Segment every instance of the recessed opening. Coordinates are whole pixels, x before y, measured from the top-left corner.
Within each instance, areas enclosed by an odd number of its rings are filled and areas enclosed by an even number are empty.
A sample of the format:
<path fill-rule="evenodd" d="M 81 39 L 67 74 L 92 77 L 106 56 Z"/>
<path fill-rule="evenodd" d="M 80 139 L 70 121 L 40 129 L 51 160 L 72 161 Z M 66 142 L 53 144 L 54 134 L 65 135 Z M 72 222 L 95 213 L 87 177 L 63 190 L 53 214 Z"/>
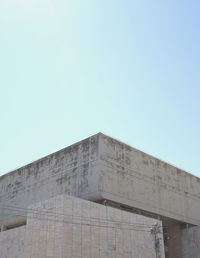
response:
<path fill-rule="evenodd" d="M 6 231 L 9 230 L 23 226 L 27 224 L 27 222 L 26 218 L 21 218 L 19 219 L 15 219 L 17 220 L 7 222 L 2 224 L 0 228 L 0 232 Z"/>

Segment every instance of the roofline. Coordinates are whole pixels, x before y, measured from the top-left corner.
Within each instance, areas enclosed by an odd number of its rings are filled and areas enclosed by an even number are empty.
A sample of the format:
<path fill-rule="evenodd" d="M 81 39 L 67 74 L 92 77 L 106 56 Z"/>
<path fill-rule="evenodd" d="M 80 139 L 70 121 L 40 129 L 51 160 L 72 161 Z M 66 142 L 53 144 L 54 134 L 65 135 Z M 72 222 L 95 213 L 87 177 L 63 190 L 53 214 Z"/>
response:
<path fill-rule="evenodd" d="M 0 180 L 4 177 L 15 172 L 16 171 L 20 169 L 26 168 L 27 167 L 33 163 L 38 162 L 50 156 L 66 149 L 83 141 L 97 135 L 101 134 L 99 131 L 98 133 L 92 134 L 86 137 L 81 140 L 75 142 L 63 148 L 59 149 L 44 156 L 40 158 L 34 160 L 22 166 L 16 167 L 16 168 L 11 170 L 0 176 Z"/>
<path fill-rule="evenodd" d="M 182 171 L 192 176 L 200 179 L 200 176 L 198 176 L 186 170 L 185 170 L 182 168 L 170 163 L 159 158 L 148 153 L 129 144 L 118 139 L 119 138 L 112 137 L 104 133 L 100 132 L 98 133 L 101 134 L 105 136 L 113 139 L 121 143 L 122 144 L 124 144 L 130 147 L 131 148 L 143 153 L 148 156 L 160 161 L 166 164 Z"/>
<path fill-rule="evenodd" d="M 110 136 L 107 134 L 103 132 L 98 132 L 94 134 L 92 134 L 81 140 L 75 142 L 65 147 L 50 153 L 42 157 L 32 161 L 24 165 L 11 170 L 4 174 L 0 176 L 0 180 L 4 177 L 15 172 L 16 171 L 27 167 L 33 163 L 38 162 L 52 155 L 64 150 L 68 148 L 85 140 L 97 135 L 102 135 L 115 140 L 130 147 L 131 148 L 136 150 L 137 151 L 141 152 L 146 155 L 162 162 L 170 166 L 180 170 L 192 176 L 200 179 L 200 177 L 196 175 L 175 165 L 165 161 L 159 158 L 147 153 L 146 152 L 131 145 L 127 143 L 122 141 L 117 138 Z"/>

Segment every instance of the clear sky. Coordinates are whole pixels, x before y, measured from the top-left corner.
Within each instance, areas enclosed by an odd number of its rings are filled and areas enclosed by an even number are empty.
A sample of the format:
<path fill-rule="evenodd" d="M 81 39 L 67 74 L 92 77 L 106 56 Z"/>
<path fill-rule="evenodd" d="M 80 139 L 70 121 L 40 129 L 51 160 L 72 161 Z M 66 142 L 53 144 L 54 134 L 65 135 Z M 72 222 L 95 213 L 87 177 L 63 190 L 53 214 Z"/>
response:
<path fill-rule="evenodd" d="M 200 18 L 200 0 L 170 0 L 166 1 L 158 0 L 137 0 L 79 0 L 0 0 L 0 162 L 0 175 L 9 171 L 100 131 L 126 142 L 133 146 L 200 176 Z"/>

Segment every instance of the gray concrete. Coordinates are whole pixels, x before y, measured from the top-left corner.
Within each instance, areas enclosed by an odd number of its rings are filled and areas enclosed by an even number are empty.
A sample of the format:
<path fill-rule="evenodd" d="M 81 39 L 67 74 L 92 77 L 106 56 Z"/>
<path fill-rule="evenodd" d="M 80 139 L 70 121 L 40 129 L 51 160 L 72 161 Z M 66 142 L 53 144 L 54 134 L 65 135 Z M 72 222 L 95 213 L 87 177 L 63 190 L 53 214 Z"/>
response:
<path fill-rule="evenodd" d="M 172 257 L 181 258 L 200 258 L 200 228 L 199 226 L 195 226 L 187 228 L 182 228 L 182 226 L 177 224 L 178 225 L 174 225 L 168 226 L 167 230 L 165 230 L 165 252 L 166 250 L 165 257 L 168 258 L 174 258 Z"/>
<path fill-rule="evenodd" d="M 200 258 L 200 227 L 193 227 L 191 228 L 190 228 L 182 230 L 181 239 L 181 258 Z"/>
<path fill-rule="evenodd" d="M 200 178 L 194 176 L 165 162 L 153 157 L 112 138 L 100 133 L 75 144 L 0 177 L 0 205 L 8 205 L 26 207 L 32 203 L 52 197 L 63 193 L 91 200 L 95 200 L 108 199 L 116 202 L 180 221 L 196 225 L 200 225 Z M 7 215 L 3 216 L 6 211 L 1 209 L 0 216 L 1 220 L 8 219 Z M 7 213 L 11 214 L 11 210 Z"/>
<path fill-rule="evenodd" d="M 192 175 L 184 171 L 158 159 L 118 141 L 104 135 L 100 135 L 100 143 L 101 185 L 101 195 L 103 199 L 107 199 L 133 207 L 134 207 L 186 223 L 190 223 L 196 225 L 200 225 L 200 178 Z"/>
<path fill-rule="evenodd" d="M 90 195 L 94 198 L 98 199 L 101 196 L 98 196 L 100 175 L 99 162 L 99 135 L 95 135 L 57 152 L 49 155 L 0 177 L 0 223 L 9 223 L 18 213 L 18 209 L 15 209 L 15 206 L 22 208 L 39 201 L 48 199 L 54 196 L 65 193 L 66 194 L 76 196 L 81 196 Z M 10 209 L 6 208 L 5 205 L 13 206 Z M 23 216 L 22 212 L 19 213 Z"/>
<path fill-rule="evenodd" d="M 165 233 L 164 235 L 165 239 L 165 257 L 168 258 L 182 258 L 182 250 L 181 237 L 182 233 L 181 226 L 180 224 L 174 224 L 172 225 L 168 225 L 168 227 L 164 229 Z"/>
<path fill-rule="evenodd" d="M 26 226 L 21 226 L 23 227 L 16 228 L 11 230 L 0 232 L 0 257 L 3 258 L 23 258 L 24 256 L 24 250 L 25 232 Z"/>
<path fill-rule="evenodd" d="M 160 218 L 167 227 L 167 235 L 176 235 L 178 236 L 174 241 L 170 240 L 166 241 L 167 258 L 182 258 L 182 245 L 180 241 L 183 232 L 179 230 L 183 223 L 196 225 L 200 226 L 200 178 L 156 158 L 119 141 L 100 133 L 79 142 L 13 171 L 0 177 L 0 222 L 1 228 L 23 220 L 26 215 L 26 208 L 31 204 L 62 194 L 66 194 L 79 197 L 93 201 L 102 202 L 106 200 L 112 203 L 116 203 L 121 208 L 127 208 L 132 212 L 136 210 Z"/>

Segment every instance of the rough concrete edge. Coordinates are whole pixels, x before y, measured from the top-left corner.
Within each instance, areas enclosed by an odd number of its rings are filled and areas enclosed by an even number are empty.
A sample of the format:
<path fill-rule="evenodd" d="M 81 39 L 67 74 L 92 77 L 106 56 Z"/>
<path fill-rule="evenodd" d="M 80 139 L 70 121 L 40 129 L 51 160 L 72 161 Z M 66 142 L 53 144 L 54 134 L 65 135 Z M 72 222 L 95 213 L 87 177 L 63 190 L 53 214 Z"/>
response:
<path fill-rule="evenodd" d="M 105 136 L 111 139 L 113 139 L 117 141 L 122 144 L 126 145 L 131 148 L 137 151 L 141 152 L 146 155 L 150 157 L 160 161 L 170 166 L 180 170 L 190 175 L 199 179 L 200 179 L 200 176 L 198 176 L 186 170 L 168 162 L 163 160 L 144 151 L 135 147 L 134 147 L 131 145 L 118 139 L 119 138 L 112 137 L 104 133 L 100 132 L 97 134 Z"/>
<path fill-rule="evenodd" d="M 132 207 L 143 211 L 147 211 L 146 206 L 147 204 L 140 203 L 140 207 L 138 209 L 138 205 L 134 205 L 133 203 L 138 203 L 138 201 L 134 200 L 128 200 L 125 198 L 118 195 L 117 198 L 114 194 L 103 191 L 99 193 L 101 194 L 99 195 L 103 198 L 102 199 L 108 200 L 119 204 L 125 205 L 128 207 Z M 182 216 L 182 214 L 174 214 L 172 211 L 173 215 L 173 219 L 172 216 L 171 217 L 169 213 L 168 214 L 164 214 L 162 211 L 155 207 L 151 213 L 156 215 L 161 214 L 159 215 L 166 218 L 170 218 L 180 222 L 184 222 L 188 224 L 185 220 L 184 217 L 181 221 L 177 216 Z M 196 219 L 194 218 L 189 218 L 191 224 L 194 225 L 200 226 L 196 221 Z M 166 210 L 165 212 L 167 212 Z"/>
<path fill-rule="evenodd" d="M 21 166 L 11 170 L 0 176 L 0 180 L 4 177 L 8 175 L 13 173 L 18 170 L 26 167 L 32 164 L 33 163 L 38 162 L 50 156 L 66 149 L 87 139 L 91 138 L 91 137 L 99 135 L 104 136 L 117 141 L 122 144 L 125 145 L 150 157 L 160 161 L 164 163 L 169 165 L 170 166 L 180 170 L 185 173 L 190 175 L 196 178 L 200 179 L 200 177 L 186 170 L 175 165 L 165 161 L 152 155 L 145 152 L 144 151 L 134 147 L 133 146 L 114 137 L 112 137 L 102 132 L 98 132 L 98 133 L 93 134 L 79 141 L 73 143 L 69 145 L 68 146 L 61 149 L 57 150 L 54 152 L 48 154 L 38 159 L 34 160 L 23 166 Z"/>
<path fill-rule="evenodd" d="M 27 167 L 33 163 L 38 162 L 45 159 L 45 158 L 49 158 L 48 157 L 66 149 L 82 142 L 82 141 L 86 140 L 90 138 L 101 134 L 100 132 L 93 134 L 84 138 L 83 139 L 73 143 L 63 148 L 50 153 L 42 157 L 32 161 L 22 166 L 20 166 L 11 170 L 0 176 L 0 180 L 4 177 L 9 175 L 20 169 Z"/>

